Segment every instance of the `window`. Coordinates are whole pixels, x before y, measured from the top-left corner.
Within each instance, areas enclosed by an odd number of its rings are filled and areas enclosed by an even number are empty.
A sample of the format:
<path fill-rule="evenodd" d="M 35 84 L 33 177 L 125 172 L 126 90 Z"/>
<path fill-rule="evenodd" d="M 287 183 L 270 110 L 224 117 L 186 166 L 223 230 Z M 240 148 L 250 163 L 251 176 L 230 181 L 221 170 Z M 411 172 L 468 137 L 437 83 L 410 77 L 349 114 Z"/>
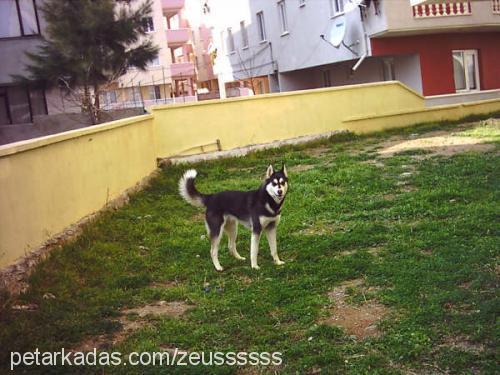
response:
<path fill-rule="evenodd" d="M 117 103 L 117 98 L 116 91 L 114 90 L 110 91 L 108 91 L 103 93 L 102 96 L 103 103 L 107 106 L 110 106 L 108 105 L 113 104 Z"/>
<path fill-rule="evenodd" d="M 452 52 L 453 60 L 454 76 L 455 88 L 457 92 L 462 91 L 479 90 L 479 83 L 478 60 L 477 50 L 457 50 Z"/>
<path fill-rule="evenodd" d="M 24 36 L 39 35 L 40 32 L 38 16 L 35 1 L 33 0 L 0 0 L 0 17 L 2 20 L 0 23 L 0 38 L 17 37 Z"/>
<path fill-rule="evenodd" d="M 151 67 L 156 67 L 160 66 L 160 61 L 159 56 L 157 56 L 150 61 L 148 65 Z"/>
<path fill-rule="evenodd" d="M 344 0 L 330 0 L 330 3 L 331 15 L 334 16 L 344 11 Z"/>
<path fill-rule="evenodd" d="M 37 18 L 35 1 L 31 0 L 18 0 L 19 6 L 19 10 L 21 14 L 22 27 L 23 31 L 23 35 L 35 35 L 39 34 L 38 22 Z"/>
<path fill-rule="evenodd" d="M 153 18 L 151 17 L 146 17 L 142 19 L 142 25 L 144 32 L 149 33 L 154 32 L 154 27 Z"/>
<path fill-rule="evenodd" d="M 259 32 L 259 37 L 261 42 L 264 41 L 266 41 L 266 34 L 265 25 L 264 16 L 263 12 L 259 12 L 258 14 L 257 12 L 257 20 Z"/>
<path fill-rule="evenodd" d="M 24 86 L 10 86 L 6 87 L 0 87 L 0 125 L 31 123 L 34 115 L 42 115 L 47 114 L 47 108 L 45 94 L 44 90 L 30 89 Z"/>
<path fill-rule="evenodd" d="M 138 102 L 138 103 L 142 102 L 141 94 L 139 88 L 135 87 L 131 87 L 127 89 L 127 97 L 128 101 L 136 103 Z"/>
<path fill-rule="evenodd" d="M 233 33 L 232 35 L 232 30 L 231 28 L 227 28 L 227 49 L 229 53 L 231 53 L 235 51 L 234 38 Z"/>
<path fill-rule="evenodd" d="M 114 90 L 109 92 L 109 99 L 110 103 L 117 103 L 117 98 L 116 91 Z"/>
<path fill-rule="evenodd" d="M 247 30 L 245 25 L 245 21 L 241 21 L 240 24 L 240 29 L 242 40 L 242 48 L 248 48 L 249 45 L 248 36 Z"/>
<path fill-rule="evenodd" d="M 264 81 L 260 80 L 258 82 L 257 90 L 257 94 L 262 94 L 264 93 L 264 89 L 263 82 Z"/>
<path fill-rule="evenodd" d="M 150 100 L 156 100 L 161 99 L 161 97 L 160 86 L 156 85 L 150 85 L 152 86 L 148 86 L 148 96 Z"/>
<path fill-rule="evenodd" d="M 282 0 L 277 3 L 278 7 L 280 22 L 282 35 L 288 33 L 288 29 L 286 11 L 286 5 L 285 0 Z"/>
<path fill-rule="evenodd" d="M 154 91 L 155 99 L 161 99 L 161 92 L 160 87 L 159 85 L 155 85 L 154 87 Z"/>

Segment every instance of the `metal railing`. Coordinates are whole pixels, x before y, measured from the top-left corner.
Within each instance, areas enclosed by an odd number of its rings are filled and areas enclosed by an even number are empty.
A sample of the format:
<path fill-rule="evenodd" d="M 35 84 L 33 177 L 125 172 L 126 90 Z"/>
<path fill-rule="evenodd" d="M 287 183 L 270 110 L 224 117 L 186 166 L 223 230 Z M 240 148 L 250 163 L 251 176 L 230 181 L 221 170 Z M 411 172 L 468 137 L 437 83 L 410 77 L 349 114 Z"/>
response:
<path fill-rule="evenodd" d="M 198 101 L 197 96 L 181 96 L 179 97 L 168 98 L 160 99 L 154 99 L 131 101 L 118 101 L 115 103 L 104 103 L 101 105 L 101 109 L 106 110 L 110 110 L 132 108 L 143 108 L 148 107 L 153 105 L 170 104 L 174 104 L 194 102 Z"/>

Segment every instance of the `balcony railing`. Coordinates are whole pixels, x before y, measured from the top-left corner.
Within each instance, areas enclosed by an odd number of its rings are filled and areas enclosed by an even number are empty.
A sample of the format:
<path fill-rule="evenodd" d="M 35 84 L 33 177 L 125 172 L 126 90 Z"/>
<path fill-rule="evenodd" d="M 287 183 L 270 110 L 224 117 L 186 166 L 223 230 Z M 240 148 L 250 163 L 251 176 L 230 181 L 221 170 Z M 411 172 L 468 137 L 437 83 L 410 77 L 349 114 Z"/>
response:
<path fill-rule="evenodd" d="M 413 6 L 413 15 L 415 19 L 424 18 L 444 17 L 449 16 L 462 16 L 471 15 L 472 11 L 470 1 L 463 1 L 459 2 L 442 2 L 438 3 L 422 4 Z"/>
<path fill-rule="evenodd" d="M 500 0 L 491 0 L 492 4 L 492 12 L 495 14 L 500 14 Z"/>
<path fill-rule="evenodd" d="M 180 96 L 178 97 L 158 99 L 151 99 L 132 101 L 128 101 L 102 104 L 101 109 L 104 110 L 112 110 L 134 108 L 141 108 L 148 107 L 153 105 L 168 104 L 175 104 L 193 102 L 199 101 L 197 96 Z"/>
<path fill-rule="evenodd" d="M 194 63 L 188 62 L 183 62 L 181 63 L 172 63 L 170 67 L 171 69 L 171 77 L 174 78 L 187 78 L 195 75 L 195 68 Z"/>
<path fill-rule="evenodd" d="M 171 48 L 175 48 L 187 43 L 190 39 L 190 29 L 184 28 L 180 29 L 172 29 L 166 30 L 167 42 L 169 47 Z"/>

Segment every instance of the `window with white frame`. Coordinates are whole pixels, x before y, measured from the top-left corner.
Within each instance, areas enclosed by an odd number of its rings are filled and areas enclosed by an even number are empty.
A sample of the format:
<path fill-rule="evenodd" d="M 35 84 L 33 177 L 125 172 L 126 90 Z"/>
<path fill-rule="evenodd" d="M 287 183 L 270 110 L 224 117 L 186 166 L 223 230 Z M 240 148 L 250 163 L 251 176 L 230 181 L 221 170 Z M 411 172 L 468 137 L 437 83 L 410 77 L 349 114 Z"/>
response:
<path fill-rule="evenodd" d="M 151 17 L 146 17 L 142 19 L 142 25 L 144 32 L 149 33 L 154 32 L 154 27 L 153 18 Z"/>
<path fill-rule="evenodd" d="M 227 47 L 228 53 L 231 53 L 235 51 L 234 37 L 231 28 L 227 28 Z"/>
<path fill-rule="evenodd" d="M 344 9 L 344 0 L 330 0 L 330 7 L 331 15 L 334 16 L 338 14 L 343 13 Z"/>
<path fill-rule="evenodd" d="M 281 0 L 277 3 L 279 15 L 282 35 L 283 34 L 288 33 L 287 17 L 286 12 L 286 4 L 285 0 Z"/>
<path fill-rule="evenodd" d="M 454 76 L 455 88 L 457 92 L 463 91 L 478 90 L 480 89 L 479 81 L 478 58 L 477 50 L 452 50 Z"/>
<path fill-rule="evenodd" d="M 266 38 L 265 22 L 264 18 L 264 14 L 262 11 L 257 13 L 257 19 L 259 35 L 260 41 L 266 41 L 267 37 Z"/>
<path fill-rule="evenodd" d="M 247 28 L 246 29 L 245 21 L 241 21 L 240 24 L 240 29 L 242 41 L 242 48 L 248 48 L 249 44 Z"/>

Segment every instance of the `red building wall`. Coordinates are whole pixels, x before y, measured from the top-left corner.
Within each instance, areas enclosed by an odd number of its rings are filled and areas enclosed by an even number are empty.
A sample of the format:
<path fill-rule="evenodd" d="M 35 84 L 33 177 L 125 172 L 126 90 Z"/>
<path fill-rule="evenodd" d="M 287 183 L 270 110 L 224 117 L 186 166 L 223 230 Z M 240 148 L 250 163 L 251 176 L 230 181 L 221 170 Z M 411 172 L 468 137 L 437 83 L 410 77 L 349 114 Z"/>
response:
<path fill-rule="evenodd" d="M 423 95 L 435 95 L 455 93 L 455 89 L 453 73 L 452 50 L 469 49 L 478 50 L 480 85 L 480 90 L 500 89 L 500 32 L 478 32 L 476 33 L 458 33 L 423 35 L 398 37 L 375 38 L 371 39 L 372 52 L 374 56 L 418 53 L 420 57 L 423 91 Z"/>

